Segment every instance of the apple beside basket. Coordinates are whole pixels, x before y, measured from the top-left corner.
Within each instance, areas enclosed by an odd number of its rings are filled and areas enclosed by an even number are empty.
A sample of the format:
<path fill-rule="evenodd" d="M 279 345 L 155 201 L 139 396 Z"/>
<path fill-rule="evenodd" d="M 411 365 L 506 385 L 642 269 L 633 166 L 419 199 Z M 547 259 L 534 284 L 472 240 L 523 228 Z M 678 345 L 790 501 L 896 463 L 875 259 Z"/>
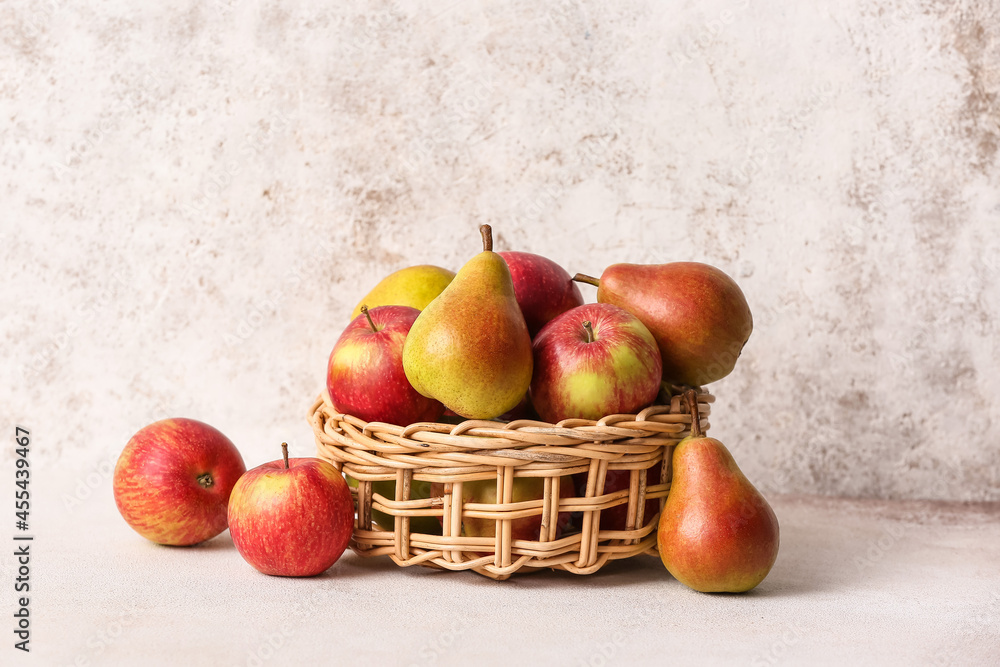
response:
<path fill-rule="evenodd" d="M 658 500 L 661 511 L 671 481 L 670 455 L 674 446 L 690 433 L 691 415 L 679 392 L 661 393 L 659 403 L 634 414 L 609 415 L 598 421 L 572 419 L 553 424 L 529 420 L 508 422 L 469 420 L 458 424 L 420 423 L 404 427 L 378 422 L 369 422 L 335 411 L 325 391 L 314 402 L 308 413 L 317 443 L 318 456 L 359 481 L 354 493 L 358 519 L 350 547 L 362 557 L 388 556 L 400 566 L 421 565 L 452 570 L 471 570 L 500 581 L 515 573 L 545 568 L 566 570 L 576 574 L 593 574 L 610 561 L 655 552 L 659 512 L 648 516 L 647 500 Z M 544 496 L 540 499 L 514 502 L 514 479 L 526 477 L 544 478 Z M 463 483 L 495 481 L 497 502 L 463 502 Z M 470 537 L 459 534 L 464 521 L 496 521 L 495 537 Z M 601 512 L 624 506 L 625 530 L 601 530 Z M 435 517 L 441 521 L 441 534 L 411 532 L 410 524 L 413 517 Z M 533 516 L 541 518 L 538 532 L 523 540 L 512 529 L 513 521 Z M 608 471 L 628 471 L 629 488 L 604 493 Z M 561 495 L 560 477 L 585 474 L 586 485 L 577 476 L 579 493 L 571 498 Z M 703 430 L 707 430 L 712 395 L 699 388 L 698 400 Z M 430 498 L 410 499 L 413 482 L 431 482 L 435 491 Z M 373 492 L 373 482 L 395 481 L 395 499 Z M 393 530 L 383 530 L 371 521 L 373 509 L 393 518 Z M 572 516 L 570 528 L 563 531 L 561 517 Z"/>

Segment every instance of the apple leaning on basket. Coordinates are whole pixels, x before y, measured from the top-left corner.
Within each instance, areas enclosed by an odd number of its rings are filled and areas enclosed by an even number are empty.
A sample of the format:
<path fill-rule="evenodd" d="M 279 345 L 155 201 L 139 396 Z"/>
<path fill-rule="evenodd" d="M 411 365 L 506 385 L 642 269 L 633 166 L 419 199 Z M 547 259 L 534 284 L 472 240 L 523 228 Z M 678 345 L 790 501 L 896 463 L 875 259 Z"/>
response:
<path fill-rule="evenodd" d="M 667 569 L 679 580 L 698 591 L 746 591 L 764 579 L 777 556 L 779 525 L 769 505 L 739 470 L 725 446 L 703 434 L 712 396 L 699 387 L 730 374 L 752 330 L 751 312 L 738 285 L 722 271 L 705 264 L 682 262 L 659 265 L 615 264 L 598 279 L 579 274 L 574 277 L 549 259 L 525 252 L 493 252 L 491 229 L 481 226 L 483 249 L 455 274 L 435 266 L 416 266 L 389 275 L 362 300 L 329 356 L 326 393 L 315 402 L 310 413 L 320 456 L 340 468 L 353 488 L 358 516 L 351 547 L 362 556 L 388 555 L 399 564 L 474 571 L 501 580 L 518 571 L 548 568 L 589 575 L 610 561 L 658 551 Z M 597 285 L 597 303 L 585 304 L 576 282 Z"/>

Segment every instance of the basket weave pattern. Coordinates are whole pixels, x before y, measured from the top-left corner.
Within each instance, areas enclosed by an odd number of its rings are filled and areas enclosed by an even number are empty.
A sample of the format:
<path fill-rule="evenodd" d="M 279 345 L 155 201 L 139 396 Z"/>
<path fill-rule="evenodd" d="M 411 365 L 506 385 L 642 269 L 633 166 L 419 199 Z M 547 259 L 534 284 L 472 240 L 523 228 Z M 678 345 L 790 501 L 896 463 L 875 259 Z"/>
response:
<path fill-rule="evenodd" d="M 517 571 L 533 568 L 561 569 L 578 574 L 593 574 L 611 560 L 631 557 L 656 550 L 656 530 L 659 514 L 644 517 L 645 501 L 658 498 L 661 511 L 671 482 L 670 455 L 673 446 L 690 433 L 691 416 L 681 395 L 635 414 L 610 415 L 598 421 L 573 419 L 554 424 L 528 420 L 509 422 L 470 420 L 459 424 L 419 423 L 403 427 L 377 422 L 368 423 L 336 411 L 324 391 L 310 407 L 309 417 L 317 442 L 318 456 L 359 481 L 354 491 L 358 519 L 350 547 L 361 556 L 389 555 L 399 566 L 421 565 L 452 570 L 471 570 L 495 579 L 506 579 Z M 497 503 L 463 502 L 463 484 L 480 480 L 495 480 Z M 544 478 L 543 498 L 513 503 L 514 480 L 529 477 Z M 600 512 L 621 505 L 627 505 L 625 530 L 600 530 Z M 512 539 L 512 521 L 533 516 L 542 518 L 536 539 Z M 496 520 L 494 537 L 461 536 L 464 519 Z M 560 497 L 560 477 L 586 473 L 586 491 L 577 497 Z M 603 492 L 607 471 L 630 470 L 630 487 L 610 493 Z M 410 532 L 410 520 L 415 517 L 439 517 L 441 535 Z M 411 499 L 411 488 L 414 481 L 436 483 L 431 498 Z M 700 391 L 698 398 L 703 430 L 707 430 L 712 395 Z M 392 530 L 383 530 L 372 522 L 372 509 L 386 513 L 394 523 Z M 373 482 L 395 481 L 394 499 L 373 492 Z M 573 530 L 559 536 L 559 517 L 573 516 Z M 647 471 L 656 466 L 659 483 L 647 486 Z"/>

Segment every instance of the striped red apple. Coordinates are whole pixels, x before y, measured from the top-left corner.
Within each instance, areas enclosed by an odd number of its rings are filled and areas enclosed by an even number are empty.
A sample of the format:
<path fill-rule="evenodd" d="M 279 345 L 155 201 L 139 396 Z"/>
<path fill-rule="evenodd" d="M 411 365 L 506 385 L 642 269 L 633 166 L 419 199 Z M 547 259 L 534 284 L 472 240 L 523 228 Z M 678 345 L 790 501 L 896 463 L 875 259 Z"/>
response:
<path fill-rule="evenodd" d="M 264 574 L 282 576 L 312 576 L 322 573 L 334 564 L 344 552 L 353 533 L 355 512 L 351 491 L 340 472 L 328 462 L 315 458 L 288 458 L 287 444 L 282 443 L 282 459 L 263 464 L 246 472 L 234 486 L 229 505 L 229 526 L 234 543 L 242 557 L 251 565 Z"/>
<path fill-rule="evenodd" d="M 182 546 L 200 543 L 222 533 L 227 528 L 227 507 L 232 489 L 246 468 L 240 453 L 228 438 L 212 426 L 193 419 L 174 418 L 158 421 L 143 428 L 130 439 L 119 458 L 114 472 L 113 483 L 114 498 L 119 511 L 128 524 L 143 537 L 160 544 Z"/>
<path fill-rule="evenodd" d="M 407 380 L 402 363 L 402 350 L 407 335 L 420 310 L 406 306 L 382 306 L 370 309 L 362 305 L 361 312 L 346 328 L 338 339 L 329 357 L 327 376 L 327 390 L 334 408 L 342 413 L 354 415 L 362 420 L 384 422 L 403 426 L 416 422 L 437 421 L 444 409 L 441 403 L 418 393 Z"/>
<path fill-rule="evenodd" d="M 571 418 L 598 420 L 607 415 L 621 413 L 633 413 L 653 403 L 661 386 L 661 358 L 655 339 L 638 318 L 621 308 L 608 304 L 587 304 L 564 312 L 546 325 L 533 341 L 534 373 L 530 388 L 531 403 L 543 419 L 552 423 Z"/>

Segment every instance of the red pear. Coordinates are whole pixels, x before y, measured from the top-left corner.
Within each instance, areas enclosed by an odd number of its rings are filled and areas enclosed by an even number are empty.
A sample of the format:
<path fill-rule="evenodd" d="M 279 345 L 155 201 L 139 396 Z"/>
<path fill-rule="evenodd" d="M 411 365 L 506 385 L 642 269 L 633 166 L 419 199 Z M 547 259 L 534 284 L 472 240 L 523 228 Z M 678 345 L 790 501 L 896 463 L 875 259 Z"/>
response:
<path fill-rule="evenodd" d="M 598 302 L 617 305 L 634 314 L 651 331 L 660 349 L 664 380 L 672 384 L 699 386 L 721 379 L 731 372 L 753 328 L 751 312 L 741 289 L 728 275 L 713 266 L 694 262 L 678 262 L 658 265 L 614 264 L 606 269 L 599 280 L 578 273 L 573 280 L 598 285 Z"/>
<path fill-rule="evenodd" d="M 768 503 L 740 470 L 727 448 L 718 439 L 702 436 L 695 392 L 690 390 L 686 395 L 692 411 L 692 434 L 677 445 L 673 453 L 673 479 L 658 527 L 657 541 L 661 559 L 668 571 L 678 580 L 694 590 L 705 592 L 745 592 L 757 586 L 768 574 L 776 559 L 779 546 L 779 528 L 777 518 Z"/>

